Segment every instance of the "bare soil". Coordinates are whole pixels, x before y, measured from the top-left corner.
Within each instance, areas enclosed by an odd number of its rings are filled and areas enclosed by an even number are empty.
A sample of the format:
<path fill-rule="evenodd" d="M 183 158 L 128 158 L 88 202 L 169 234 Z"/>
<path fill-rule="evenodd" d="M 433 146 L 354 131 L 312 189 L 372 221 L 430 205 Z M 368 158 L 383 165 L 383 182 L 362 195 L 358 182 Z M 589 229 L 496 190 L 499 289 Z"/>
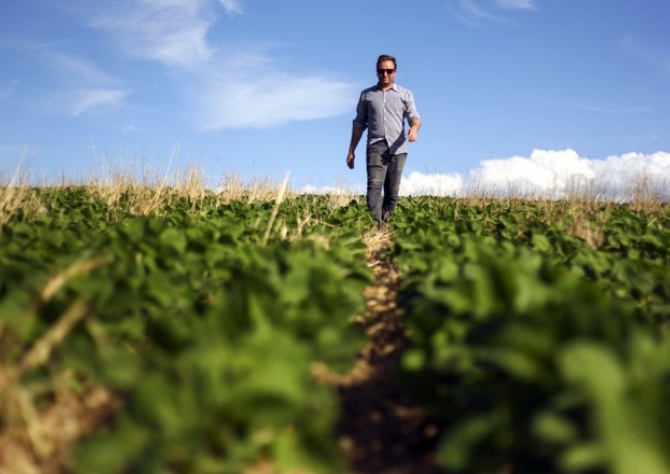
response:
<path fill-rule="evenodd" d="M 92 433 L 107 423 L 120 406 L 120 400 L 107 391 L 96 387 L 88 387 L 79 395 L 67 390 L 58 393 L 53 403 L 45 410 L 38 412 L 33 405 L 29 395 L 25 390 L 13 388 L 3 394 L 3 409 L 12 413 L 4 413 L 0 418 L 20 417 L 20 421 L 0 426 L 0 474 L 36 474 L 68 472 L 71 450 L 76 441 Z"/>
<path fill-rule="evenodd" d="M 367 309 L 355 322 L 364 328 L 370 339 L 369 345 L 360 353 L 355 366 L 350 373 L 340 377 L 329 375 L 323 367 L 319 375 L 323 379 L 338 389 L 342 413 L 337 428 L 339 445 L 347 458 L 354 474 L 443 474 L 443 470 L 436 465 L 433 454 L 441 429 L 396 381 L 394 375 L 407 342 L 404 327 L 404 314 L 397 304 L 398 289 L 400 281 L 397 269 L 386 255 L 391 238 L 391 234 L 387 231 L 372 234 L 366 238 L 368 249 L 368 264 L 372 269 L 375 281 L 366 291 Z"/>

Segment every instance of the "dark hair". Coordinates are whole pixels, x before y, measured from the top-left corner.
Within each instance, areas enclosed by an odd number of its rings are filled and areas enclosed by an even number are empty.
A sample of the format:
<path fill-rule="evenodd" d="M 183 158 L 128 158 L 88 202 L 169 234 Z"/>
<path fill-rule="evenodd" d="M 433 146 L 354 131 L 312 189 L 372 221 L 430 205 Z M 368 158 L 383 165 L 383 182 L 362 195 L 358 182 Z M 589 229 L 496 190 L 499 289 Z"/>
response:
<path fill-rule="evenodd" d="M 393 56 L 387 55 L 380 55 L 377 60 L 377 62 L 376 67 L 379 68 L 381 63 L 384 61 L 392 61 L 394 65 L 394 69 L 397 69 L 397 64 L 396 60 Z"/>

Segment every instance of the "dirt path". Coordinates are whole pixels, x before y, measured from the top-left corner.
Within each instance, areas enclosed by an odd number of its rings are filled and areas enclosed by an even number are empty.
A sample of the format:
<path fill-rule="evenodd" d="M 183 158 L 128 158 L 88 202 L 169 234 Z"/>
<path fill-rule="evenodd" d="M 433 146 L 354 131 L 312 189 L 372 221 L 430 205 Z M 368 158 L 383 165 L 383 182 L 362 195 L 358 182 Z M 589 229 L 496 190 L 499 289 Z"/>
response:
<path fill-rule="evenodd" d="M 366 237 L 368 264 L 373 271 L 375 283 L 366 290 L 367 310 L 355 321 L 363 327 L 370 338 L 370 344 L 362 351 L 354 368 L 349 374 L 341 377 L 331 377 L 329 382 L 337 387 L 341 403 L 342 415 L 337 427 L 339 443 L 355 474 L 440 474 L 444 472 L 436 466 L 432 456 L 440 432 L 425 413 L 394 380 L 393 374 L 399 363 L 406 340 L 404 333 L 404 314 L 397 304 L 397 293 L 399 285 L 399 275 L 392 261 L 385 255 L 393 236 L 388 232 L 377 232 Z"/>

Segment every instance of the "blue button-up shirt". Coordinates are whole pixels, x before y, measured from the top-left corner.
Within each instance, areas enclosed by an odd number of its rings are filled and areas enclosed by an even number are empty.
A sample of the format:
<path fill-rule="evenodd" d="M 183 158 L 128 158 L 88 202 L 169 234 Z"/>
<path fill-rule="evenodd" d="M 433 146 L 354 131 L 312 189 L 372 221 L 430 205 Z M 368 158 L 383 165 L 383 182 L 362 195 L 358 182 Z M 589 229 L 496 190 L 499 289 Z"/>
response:
<path fill-rule="evenodd" d="M 384 91 L 378 84 L 362 91 L 358 102 L 356 117 L 353 121 L 353 127 L 362 130 L 368 129 L 367 145 L 386 139 L 391 154 L 407 153 L 407 147 L 404 126 L 406 120 L 410 125 L 415 120 L 420 118 L 416 108 L 412 92 L 394 83 L 391 89 Z"/>

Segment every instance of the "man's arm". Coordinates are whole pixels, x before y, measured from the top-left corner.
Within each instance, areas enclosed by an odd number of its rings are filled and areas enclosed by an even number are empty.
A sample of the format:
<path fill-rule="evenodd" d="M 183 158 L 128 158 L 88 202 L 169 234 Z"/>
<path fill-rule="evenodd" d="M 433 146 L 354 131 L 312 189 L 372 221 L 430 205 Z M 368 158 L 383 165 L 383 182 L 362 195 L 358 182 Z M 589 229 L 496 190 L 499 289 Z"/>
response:
<path fill-rule="evenodd" d="M 365 90 L 360 94 L 356 109 L 356 116 L 352 124 L 352 131 L 349 149 L 346 161 L 347 165 L 350 169 L 354 169 L 355 150 L 360 141 L 362 136 L 368 125 L 368 109 L 364 99 L 366 91 Z"/>
<path fill-rule="evenodd" d="M 410 128 L 407 133 L 408 140 L 411 142 L 417 141 L 418 137 L 418 132 L 421 126 L 421 122 L 420 118 L 414 118 L 411 122 Z"/>
<path fill-rule="evenodd" d="M 352 132 L 348 155 L 346 161 L 347 165 L 350 169 L 354 169 L 355 150 L 363 134 L 363 130 L 356 127 L 352 127 Z"/>

